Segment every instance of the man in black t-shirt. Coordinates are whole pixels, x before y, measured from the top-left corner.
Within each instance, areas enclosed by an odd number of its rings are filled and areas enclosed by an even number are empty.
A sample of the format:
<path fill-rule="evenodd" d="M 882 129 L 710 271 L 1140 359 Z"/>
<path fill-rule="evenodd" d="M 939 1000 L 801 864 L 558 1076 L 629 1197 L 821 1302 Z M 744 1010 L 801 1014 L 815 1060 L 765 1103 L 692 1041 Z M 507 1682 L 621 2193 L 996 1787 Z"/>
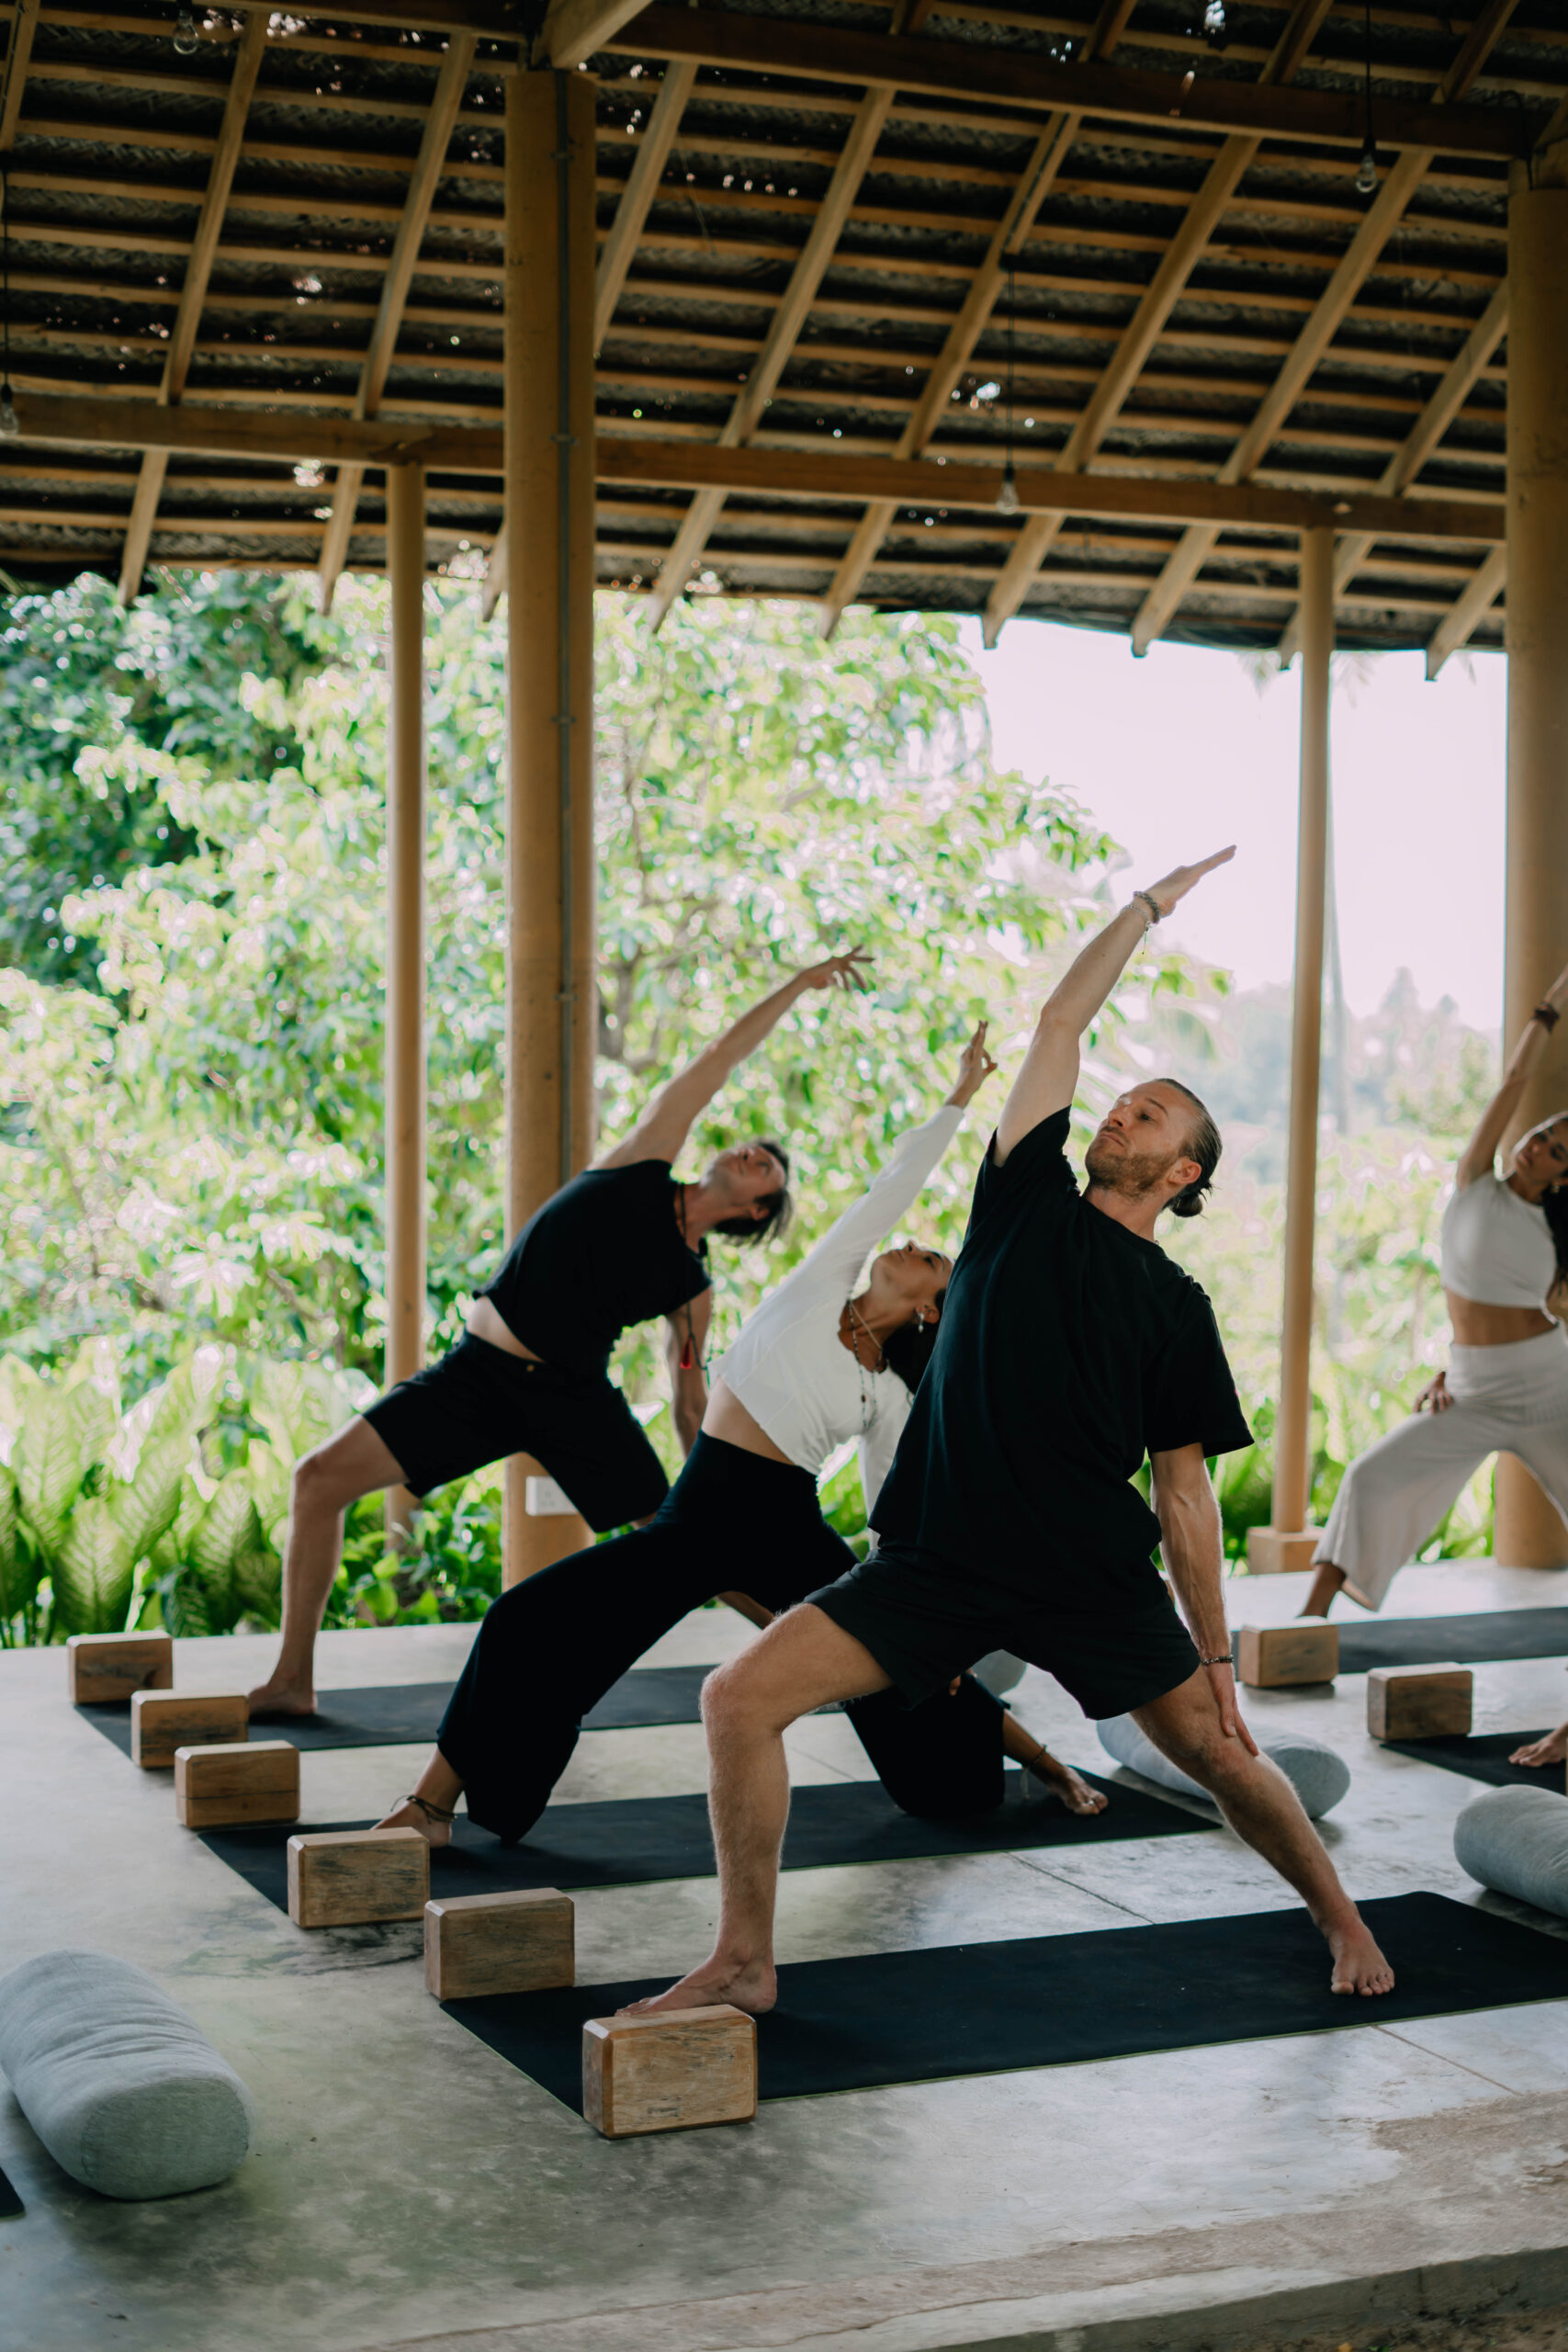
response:
<path fill-rule="evenodd" d="M 623 1330 L 663 1316 L 677 1435 L 684 1453 L 694 1445 L 707 1399 L 703 1358 L 711 1309 L 706 1235 L 761 1240 L 781 1227 L 789 1211 L 787 1155 L 777 1142 L 751 1142 L 722 1151 L 695 1182 L 676 1182 L 671 1169 L 696 1117 L 800 997 L 810 990 L 866 987 L 861 948 L 805 968 L 749 1012 L 663 1086 L 626 1140 L 547 1200 L 515 1237 L 494 1279 L 471 1303 L 464 1339 L 436 1363 L 394 1386 L 295 1467 L 284 1574 L 282 1645 L 272 1676 L 249 1696 L 252 1714 L 303 1715 L 314 1711 L 313 1645 L 343 1549 L 344 1510 L 366 1495 L 402 1485 L 419 1496 L 513 1453 L 535 1456 L 596 1532 L 650 1519 L 668 1487 L 660 1462 L 606 1367 Z"/>
<path fill-rule="evenodd" d="M 1237 1710 L 1224 1599 L 1221 1527 L 1205 1457 L 1250 1443 L 1207 1296 L 1155 1243 L 1159 1214 L 1197 1215 L 1220 1153 L 1220 1137 L 1198 1098 L 1170 1080 L 1134 1085 L 1111 1107 L 1087 1153 L 1088 1190 L 1081 1194 L 1064 1157 L 1082 1037 L 1150 923 L 1168 913 L 1229 850 L 1139 893 L 1082 951 L 1045 1006 L 977 1180 L 970 1227 L 942 1309 L 936 1347 L 872 1518 L 881 1542 L 870 1559 L 783 1617 L 705 1686 L 712 1816 L 722 1892 L 718 1941 L 709 1960 L 640 2011 L 728 2003 L 757 2013 L 773 2005 L 773 1912 L 789 1792 L 782 1734 L 809 1710 L 896 1686 L 912 1704 L 942 1690 L 980 1655 L 1003 1647 L 1053 1672 L 1092 1718 L 1131 1713 L 1157 1747 L 1215 1796 L 1232 1826 L 1297 1888 L 1331 1947 L 1335 1992 L 1377 1995 L 1393 1980 L 1287 1780 L 1257 1748 Z M 1152 1472 L 1152 1510 L 1130 1482 L 1146 1457 Z M 1150 1557 L 1160 1543 L 1185 1625 Z"/>

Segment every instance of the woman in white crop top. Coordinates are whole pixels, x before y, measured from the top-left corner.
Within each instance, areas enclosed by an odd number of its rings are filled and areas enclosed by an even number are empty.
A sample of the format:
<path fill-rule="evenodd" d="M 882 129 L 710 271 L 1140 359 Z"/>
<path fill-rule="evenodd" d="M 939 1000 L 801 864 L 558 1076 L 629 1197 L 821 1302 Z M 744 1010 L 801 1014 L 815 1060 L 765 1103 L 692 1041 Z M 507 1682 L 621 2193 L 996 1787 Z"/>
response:
<path fill-rule="evenodd" d="M 1559 1113 L 1528 1131 L 1513 1148 L 1505 1174 L 1496 1173 L 1495 1156 L 1568 995 L 1566 968 L 1531 1015 L 1503 1080 L 1461 1158 L 1441 1229 L 1442 1278 L 1453 1331 L 1450 1366 L 1422 1394 L 1414 1415 L 1348 1465 L 1314 1558 L 1315 1577 L 1303 1614 L 1325 1617 L 1339 1589 L 1370 1610 L 1380 1608 L 1394 1576 L 1441 1521 L 1478 1466 L 1503 1449 L 1522 1458 L 1568 1521 L 1568 1337 L 1547 1306 L 1568 1270 L 1568 1114 Z"/>
<path fill-rule="evenodd" d="M 963 1054 L 958 1080 L 942 1109 L 901 1138 L 889 1162 L 789 1277 L 761 1303 L 716 1368 L 699 1436 L 677 1482 L 648 1525 L 561 1561 L 504 1594 L 487 1614 L 419 1785 L 379 1826 L 412 1826 L 443 1844 L 458 1794 L 465 1792 L 469 1819 L 513 1844 L 534 1825 L 574 1748 L 582 1718 L 662 1633 L 716 1593 L 759 1624 L 853 1566 L 853 1554 L 819 1514 L 816 1477 L 837 1446 L 856 1439 L 868 1514 L 891 1461 L 933 1340 L 952 1266 L 942 1252 L 912 1243 L 876 1255 L 860 1292 L 854 1286 L 871 1250 L 908 1212 L 962 1123 L 965 1107 L 991 1069 L 982 1023 Z M 907 1811 L 925 1816 L 985 1812 L 1002 1800 L 1004 1754 L 1022 1761 L 1077 1814 L 1100 1812 L 1106 1797 L 1052 1757 L 968 1674 L 949 1693 L 913 1710 L 888 1690 L 847 1711 L 889 1793 Z"/>

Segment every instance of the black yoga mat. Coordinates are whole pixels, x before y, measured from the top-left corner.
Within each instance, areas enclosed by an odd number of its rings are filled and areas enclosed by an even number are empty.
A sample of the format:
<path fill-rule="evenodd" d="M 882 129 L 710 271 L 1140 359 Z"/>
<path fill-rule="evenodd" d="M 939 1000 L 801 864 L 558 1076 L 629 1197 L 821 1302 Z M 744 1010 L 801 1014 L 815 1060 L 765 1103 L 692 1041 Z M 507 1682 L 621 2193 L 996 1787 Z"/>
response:
<path fill-rule="evenodd" d="M 1420 1893 L 1367 1902 L 1361 1912 L 1396 1968 L 1395 1991 L 1379 1998 L 1331 1996 L 1326 1949 L 1303 1909 L 803 1963 L 780 1970 L 780 2007 L 759 2021 L 760 2094 L 764 2100 L 1117 2057 L 1360 2025 L 1385 2024 L 1563 1996 L 1568 1991 L 1568 1952 L 1561 1939 L 1435 1894 Z M 581 2113 L 581 2025 L 666 1985 L 668 1978 L 450 2002 L 447 2012 L 513 2065 Z"/>
<path fill-rule="evenodd" d="M 1381 1667 L 1454 1662 L 1491 1662 L 1568 1655 L 1568 1608 L 1539 1608 L 1422 1618 L 1388 1618 L 1367 1623 L 1335 1621 L 1339 1630 L 1339 1668 L 1344 1672 L 1363 1672 Z"/>
<path fill-rule="evenodd" d="M 22 2199 L 5 2173 L 0 2170 L 0 2218 L 8 2218 L 22 2214 L 26 2211 Z"/>
<path fill-rule="evenodd" d="M 1382 1744 L 1393 1751 L 1492 1785 L 1522 1785 L 1546 1788 L 1562 1794 L 1565 1770 L 1562 1764 L 1535 1768 L 1511 1765 L 1507 1759 L 1513 1749 L 1544 1736 L 1542 1729 L 1437 1737 L 1415 1741 L 1390 1741 Z"/>
<path fill-rule="evenodd" d="M 452 1683 L 422 1683 L 322 1691 L 320 1710 L 310 1717 L 256 1714 L 251 1721 L 261 1736 L 288 1738 L 304 1751 L 383 1745 L 434 1745 L 452 1690 Z M 619 1679 L 584 1720 L 583 1729 L 595 1731 L 700 1722 L 699 1693 L 709 1665 L 636 1668 Z M 78 1711 L 128 1755 L 130 1747 L 130 1702 L 82 1706 Z"/>
<path fill-rule="evenodd" d="M 919 1819 L 900 1812 L 876 1781 L 803 1786 L 794 1791 L 783 1860 L 786 1870 L 982 1853 L 1206 1832 L 1216 1825 L 1137 1791 L 1083 1776 L 1108 1792 L 1111 1803 L 1097 1816 L 1075 1817 L 1055 1799 L 1025 1792 L 1020 1773 L 1008 1773 L 1004 1804 L 982 1815 L 947 1822 Z M 576 1889 L 713 1875 L 714 1860 L 705 1797 L 697 1795 L 548 1806 L 524 1844 L 507 1849 L 461 1817 L 452 1844 L 432 1854 L 432 1895 L 507 1892 L 541 1886 Z M 279 1907 L 287 1909 L 287 1840 L 301 1825 L 267 1825 L 208 1831 L 202 1842 Z M 337 1829 L 370 1826 L 361 1823 L 310 1825 Z"/>

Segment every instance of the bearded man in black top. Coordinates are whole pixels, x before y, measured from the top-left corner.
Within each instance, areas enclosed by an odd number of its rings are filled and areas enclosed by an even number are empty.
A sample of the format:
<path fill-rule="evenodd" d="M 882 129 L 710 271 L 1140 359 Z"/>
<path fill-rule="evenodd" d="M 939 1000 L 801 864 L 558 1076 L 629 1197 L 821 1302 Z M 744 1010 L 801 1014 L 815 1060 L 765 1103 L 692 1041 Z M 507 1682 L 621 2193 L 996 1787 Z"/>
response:
<path fill-rule="evenodd" d="M 979 1175 L 969 1229 L 949 1287 L 933 1354 L 872 1518 L 882 1540 L 871 1558 L 785 1614 L 705 1686 L 712 1816 L 722 1892 L 717 1943 L 708 1961 L 639 2011 L 657 2012 L 725 2002 L 759 2014 L 775 2001 L 772 1921 L 789 1792 L 783 1731 L 811 1709 L 894 1687 L 918 1704 L 990 1649 L 1008 1648 L 1053 1673 L 1094 1718 L 1131 1712 L 1154 1744 L 1214 1796 L 1232 1826 L 1299 1891 L 1330 1946 L 1336 1993 L 1379 1995 L 1394 1981 L 1287 1780 L 1258 1749 L 1237 1710 L 1224 1599 L 1221 1527 L 1205 1457 L 1250 1443 L 1207 1296 L 1154 1242 L 1160 1212 L 1198 1213 L 1221 1142 L 1201 1102 L 1170 1080 L 1133 1086 L 1111 1109 L 1090 1144 L 1083 1194 L 1064 1158 L 1082 1038 L 1145 932 L 1233 851 L 1227 850 L 1140 893 L 1084 949 L 1046 1004 Z M 1152 1471 L 1152 1511 L 1130 1482 L 1146 1456 Z M 1150 1556 L 1160 1543 L 1185 1627 Z"/>
<path fill-rule="evenodd" d="M 343 1549 L 344 1510 L 365 1495 L 402 1485 L 419 1496 L 513 1453 L 535 1456 L 596 1532 L 650 1519 L 668 1488 L 661 1464 L 606 1367 L 622 1331 L 659 1315 L 665 1318 L 675 1427 L 683 1453 L 691 1453 L 706 1406 L 704 1348 L 712 1309 L 705 1236 L 761 1239 L 782 1227 L 789 1210 L 787 1155 L 777 1142 L 750 1142 L 721 1152 L 695 1182 L 676 1182 L 671 1169 L 699 1114 L 801 996 L 813 989 L 864 989 L 863 950 L 856 949 L 802 970 L 739 1019 L 660 1091 L 627 1139 L 547 1201 L 515 1238 L 492 1282 L 471 1303 L 464 1339 L 441 1361 L 393 1387 L 295 1467 L 284 1575 L 282 1646 L 273 1675 L 249 1697 L 252 1713 L 304 1714 L 314 1711 L 313 1645 Z"/>

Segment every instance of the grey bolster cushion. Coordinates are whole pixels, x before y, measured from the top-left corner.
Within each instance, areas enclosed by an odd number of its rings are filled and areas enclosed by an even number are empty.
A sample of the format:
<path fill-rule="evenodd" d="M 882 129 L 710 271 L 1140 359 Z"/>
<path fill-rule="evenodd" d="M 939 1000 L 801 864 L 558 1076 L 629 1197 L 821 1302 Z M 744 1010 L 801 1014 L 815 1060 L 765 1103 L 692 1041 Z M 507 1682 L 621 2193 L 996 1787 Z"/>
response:
<path fill-rule="evenodd" d="M 1275 1762 L 1292 1782 L 1309 1818 L 1318 1819 L 1343 1797 L 1350 1786 L 1350 1770 L 1336 1751 L 1306 1736 L 1292 1732 L 1257 1736 L 1258 1747 Z M 1096 1726 L 1101 1745 L 1114 1759 L 1161 1787 L 1213 1804 L 1207 1791 L 1171 1762 L 1145 1737 L 1129 1714 L 1100 1721 Z"/>
<path fill-rule="evenodd" d="M 979 1659 L 971 1669 L 976 1679 L 998 1700 L 1021 1681 L 1026 1669 L 1026 1660 L 1005 1650 L 994 1650 Z"/>
<path fill-rule="evenodd" d="M 1551 1788 L 1510 1784 L 1488 1790 L 1467 1805 L 1456 1818 L 1453 1838 L 1455 1856 L 1463 1870 L 1482 1884 L 1561 1916 L 1568 1916 L 1568 1796 Z"/>
<path fill-rule="evenodd" d="M 0 2064 L 34 2132 L 63 2170 L 95 2190 L 123 2200 L 158 2198 L 213 2185 L 228 2177 L 249 2152 L 252 2124 L 251 2100 L 241 2080 L 194 2024 L 145 1972 L 108 1953 L 63 1949 L 26 1961 L 0 1981 Z"/>

